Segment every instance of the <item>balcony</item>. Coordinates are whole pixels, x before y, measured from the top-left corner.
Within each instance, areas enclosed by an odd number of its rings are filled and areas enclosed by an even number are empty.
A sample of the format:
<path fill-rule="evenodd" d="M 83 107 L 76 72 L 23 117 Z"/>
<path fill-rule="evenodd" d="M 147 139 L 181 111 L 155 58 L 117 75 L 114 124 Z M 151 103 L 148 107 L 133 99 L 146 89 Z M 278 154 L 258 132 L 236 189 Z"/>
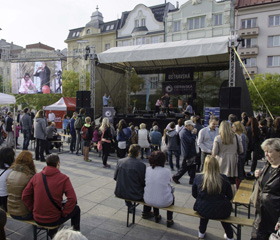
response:
<path fill-rule="evenodd" d="M 258 47 L 253 47 L 251 48 L 240 48 L 240 54 L 242 57 L 256 55 L 258 54 Z"/>
<path fill-rule="evenodd" d="M 238 31 L 238 35 L 242 37 L 243 36 L 247 36 L 258 35 L 259 33 L 259 27 L 254 27 L 256 28 L 251 28 L 241 29 Z"/>
<path fill-rule="evenodd" d="M 247 70 L 250 75 L 253 75 L 258 73 L 258 67 L 247 67 Z M 245 75 L 245 70 L 244 73 Z"/>

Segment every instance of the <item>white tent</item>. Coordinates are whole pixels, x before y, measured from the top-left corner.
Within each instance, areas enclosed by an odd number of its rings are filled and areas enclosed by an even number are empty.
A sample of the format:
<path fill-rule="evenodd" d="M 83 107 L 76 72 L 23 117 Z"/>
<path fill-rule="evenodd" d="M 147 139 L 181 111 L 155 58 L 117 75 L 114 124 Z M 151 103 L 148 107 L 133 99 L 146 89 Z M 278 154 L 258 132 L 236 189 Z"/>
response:
<path fill-rule="evenodd" d="M 151 67 L 153 73 L 156 69 L 160 69 L 170 67 L 188 66 L 192 65 L 196 66 L 201 65 L 220 65 L 224 64 L 228 65 L 229 61 L 229 53 L 228 48 L 229 40 L 229 36 L 222 36 L 220 37 L 205 38 L 170 42 L 166 42 L 154 44 L 137 45 L 122 47 L 114 47 L 101 53 L 97 54 L 98 60 L 101 65 L 108 65 L 117 69 L 123 70 L 127 67 L 133 67 L 137 73 L 148 71 Z"/>
<path fill-rule="evenodd" d="M 11 104 L 15 104 L 16 102 L 16 100 L 14 96 L 2 93 L 0 93 L 0 105 Z"/>

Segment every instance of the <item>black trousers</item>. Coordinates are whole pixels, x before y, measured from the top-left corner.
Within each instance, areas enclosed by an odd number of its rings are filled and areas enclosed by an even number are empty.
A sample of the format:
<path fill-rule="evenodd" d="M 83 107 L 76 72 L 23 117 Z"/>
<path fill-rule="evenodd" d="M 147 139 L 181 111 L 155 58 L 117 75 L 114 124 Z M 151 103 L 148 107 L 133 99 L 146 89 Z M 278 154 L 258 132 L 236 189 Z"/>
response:
<path fill-rule="evenodd" d="M 173 219 L 173 212 L 171 211 L 167 211 L 167 220 L 169 220 L 169 221 Z M 159 209 L 154 207 L 153 209 L 154 213 L 154 216 L 159 216 Z M 174 194 L 173 196 L 173 203 L 170 205 L 174 205 L 175 201 Z"/>
<path fill-rule="evenodd" d="M 55 222 L 49 223 L 40 223 L 36 221 L 37 224 L 44 226 L 55 226 L 60 225 L 69 220 L 70 218 L 71 220 L 71 225 L 75 231 L 80 231 L 80 209 L 78 205 L 76 205 L 72 212 L 65 217 L 61 217 L 60 219 Z"/>
<path fill-rule="evenodd" d="M 44 155 L 44 153 L 46 146 L 47 141 L 42 139 L 36 139 L 36 144 L 35 155 L 35 159 L 38 160 L 39 160 L 39 154 L 40 156 L 40 160 L 43 161 L 45 160 Z"/>
<path fill-rule="evenodd" d="M 207 155 L 212 155 L 209 153 L 201 151 L 201 171 L 203 171 L 204 163 L 205 159 Z"/>
<path fill-rule="evenodd" d="M 233 231 L 230 223 L 221 222 L 222 225 L 224 229 L 227 236 L 227 238 L 233 238 Z M 201 218 L 200 221 L 199 231 L 204 234 L 206 231 L 209 219 L 207 219 Z"/>
<path fill-rule="evenodd" d="M 179 180 L 187 171 L 190 177 L 190 180 L 193 180 L 195 177 L 196 170 L 196 166 L 195 164 L 191 165 L 187 165 L 187 158 L 184 158 L 182 162 L 181 168 L 178 171 L 173 177 L 178 180 Z"/>
<path fill-rule="evenodd" d="M 107 165 L 107 161 L 111 148 L 111 143 L 103 142 L 102 143 L 102 157 L 103 165 L 105 166 Z"/>

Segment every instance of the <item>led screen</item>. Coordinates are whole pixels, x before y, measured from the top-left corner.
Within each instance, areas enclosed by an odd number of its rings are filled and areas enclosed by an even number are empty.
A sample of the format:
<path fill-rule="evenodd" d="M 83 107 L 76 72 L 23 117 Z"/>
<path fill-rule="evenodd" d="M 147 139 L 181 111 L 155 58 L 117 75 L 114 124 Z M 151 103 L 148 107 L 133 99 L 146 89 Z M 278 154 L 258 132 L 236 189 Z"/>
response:
<path fill-rule="evenodd" d="M 61 61 L 43 61 L 41 62 L 23 62 L 11 63 L 11 70 L 12 92 L 14 94 L 28 94 L 45 93 L 43 94 L 52 93 L 62 93 L 62 66 Z"/>

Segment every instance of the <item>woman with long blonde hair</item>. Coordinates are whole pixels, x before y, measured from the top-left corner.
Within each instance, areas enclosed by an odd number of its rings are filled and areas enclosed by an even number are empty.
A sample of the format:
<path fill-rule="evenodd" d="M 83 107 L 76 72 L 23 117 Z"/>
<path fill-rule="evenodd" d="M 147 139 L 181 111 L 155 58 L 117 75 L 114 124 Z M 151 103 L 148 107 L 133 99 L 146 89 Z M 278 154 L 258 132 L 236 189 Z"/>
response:
<path fill-rule="evenodd" d="M 203 170 L 201 174 L 196 175 L 192 188 L 192 196 L 197 199 L 194 205 L 194 210 L 198 212 L 203 218 L 200 219 L 200 224 L 198 234 L 199 239 L 204 239 L 209 219 L 225 219 L 229 217 L 232 209 L 231 200 L 233 196 L 230 184 L 226 176 L 220 173 L 219 165 L 217 160 L 214 156 L 208 155 L 205 159 Z M 227 240 L 233 240 L 233 231 L 231 226 L 229 223 L 221 222 L 226 234 Z"/>
<path fill-rule="evenodd" d="M 220 172 L 228 177 L 231 184 L 235 184 L 236 182 L 236 177 L 238 177 L 238 147 L 239 149 L 239 154 L 243 153 L 243 149 L 241 137 L 235 134 L 232 130 L 230 123 L 226 121 L 222 121 L 219 128 L 219 135 L 215 137 L 213 145 L 212 154 L 212 155 L 216 157 L 218 161 L 220 169 Z"/>
<path fill-rule="evenodd" d="M 109 119 L 105 117 L 104 119 L 103 117 L 102 123 L 100 129 L 100 130 L 102 133 L 102 137 L 101 142 L 102 140 L 102 154 L 103 168 L 110 168 L 110 164 L 109 166 L 107 163 L 108 156 L 110 152 L 112 139 L 113 137 L 111 131 Z"/>

